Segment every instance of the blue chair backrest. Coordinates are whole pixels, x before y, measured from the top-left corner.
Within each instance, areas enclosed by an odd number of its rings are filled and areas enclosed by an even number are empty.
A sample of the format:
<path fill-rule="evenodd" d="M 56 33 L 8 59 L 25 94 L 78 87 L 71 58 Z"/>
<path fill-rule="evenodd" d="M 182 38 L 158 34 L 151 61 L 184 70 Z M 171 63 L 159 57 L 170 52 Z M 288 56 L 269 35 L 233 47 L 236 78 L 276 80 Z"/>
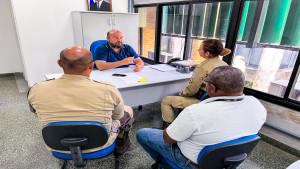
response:
<path fill-rule="evenodd" d="M 224 165 L 224 159 L 228 157 L 231 157 L 246 153 L 248 156 L 250 152 L 251 152 L 258 142 L 260 138 L 257 134 L 247 136 L 232 140 L 212 145 L 206 146 L 202 149 L 198 156 L 197 160 L 200 167 L 201 168 L 226 168 L 222 165 Z"/>
<path fill-rule="evenodd" d="M 257 134 L 247 136 L 232 140 L 212 145 L 206 146 L 202 149 L 198 156 L 197 161 L 199 165 L 200 168 L 205 169 L 217 169 L 230 168 L 232 169 L 238 166 L 247 156 L 253 149 L 256 145 L 258 142 L 260 138 Z M 175 169 L 181 169 L 181 168 L 167 158 L 163 156 L 162 156 L 167 163 Z M 229 160 L 234 160 L 227 165 L 226 163 L 226 159 L 228 158 L 232 158 Z"/>
<path fill-rule="evenodd" d="M 91 54 L 92 52 L 93 57 L 93 61 L 95 61 L 95 56 L 94 55 L 96 48 L 103 44 L 106 44 L 107 42 L 107 40 L 99 40 L 95 41 L 91 44 L 90 49 Z"/>

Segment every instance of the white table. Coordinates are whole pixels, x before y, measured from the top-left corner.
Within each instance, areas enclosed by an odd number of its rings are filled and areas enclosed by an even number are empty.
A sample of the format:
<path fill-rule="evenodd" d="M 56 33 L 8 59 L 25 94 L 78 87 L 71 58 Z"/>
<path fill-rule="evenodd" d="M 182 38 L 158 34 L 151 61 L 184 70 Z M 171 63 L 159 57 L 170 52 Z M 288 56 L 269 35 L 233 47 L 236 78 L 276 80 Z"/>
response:
<path fill-rule="evenodd" d="M 174 70 L 164 72 L 152 68 L 160 65 L 150 65 L 146 66 L 139 72 L 134 72 L 133 70 L 134 66 L 132 65 L 127 68 L 119 68 L 108 70 L 101 71 L 97 70 L 93 70 L 90 76 L 92 80 L 104 82 L 109 82 L 118 88 L 121 94 L 126 105 L 134 107 L 141 105 L 157 102 L 162 100 L 165 96 L 178 95 L 179 92 L 183 90 L 188 83 L 192 73 L 187 74 L 178 72 Z M 128 83 L 124 81 L 121 77 L 111 76 L 115 73 L 120 73 L 124 74 L 129 73 L 133 73 L 138 76 L 142 78 L 146 78 L 148 82 L 140 82 Z M 60 77 L 63 73 L 56 74 L 45 74 L 46 79 L 56 79 Z"/>

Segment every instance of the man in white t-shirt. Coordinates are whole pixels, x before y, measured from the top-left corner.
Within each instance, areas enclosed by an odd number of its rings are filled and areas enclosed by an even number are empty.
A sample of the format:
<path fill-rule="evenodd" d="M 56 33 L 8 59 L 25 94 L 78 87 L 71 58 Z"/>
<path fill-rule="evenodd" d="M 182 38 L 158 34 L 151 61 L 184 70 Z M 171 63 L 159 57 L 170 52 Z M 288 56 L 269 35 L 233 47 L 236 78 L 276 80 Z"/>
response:
<path fill-rule="evenodd" d="M 141 145 L 151 156 L 155 161 L 159 153 L 164 156 L 182 168 L 189 169 L 198 168 L 197 161 L 198 154 L 205 146 L 227 141 L 249 135 L 256 134 L 264 123 L 266 119 L 266 110 L 258 100 L 251 96 L 247 96 L 243 95 L 243 91 L 245 79 L 243 73 L 237 68 L 226 66 L 221 66 L 214 69 L 204 80 L 207 82 L 206 86 L 206 90 L 211 98 L 205 100 L 197 104 L 192 105 L 184 109 L 170 126 L 164 130 L 143 128 L 137 132 L 137 140 Z M 160 165 L 164 168 L 170 168 L 163 159 Z"/>

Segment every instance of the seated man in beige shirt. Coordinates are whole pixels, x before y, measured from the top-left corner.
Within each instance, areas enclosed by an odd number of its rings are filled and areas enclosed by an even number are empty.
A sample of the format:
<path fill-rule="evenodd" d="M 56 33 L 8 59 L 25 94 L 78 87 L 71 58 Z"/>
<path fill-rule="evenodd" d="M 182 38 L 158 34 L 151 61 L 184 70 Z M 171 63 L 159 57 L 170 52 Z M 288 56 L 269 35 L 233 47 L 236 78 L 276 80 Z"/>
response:
<path fill-rule="evenodd" d="M 44 126 L 51 122 L 68 121 L 96 121 L 104 124 L 110 134 L 108 141 L 104 146 L 94 149 L 83 151 L 83 153 L 98 151 L 111 145 L 118 136 L 116 149 L 119 154 L 123 154 L 130 145 L 130 139 L 123 139 L 123 133 L 120 135 L 118 129 L 122 129 L 125 125 L 129 124 L 131 129 L 134 120 L 132 107 L 124 106 L 123 100 L 117 88 L 109 83 L 92 81 L 89 77 L 94 65 L 92 55 L 89 50 L 83 47 L 76 46 L 70 48 L 64 49 L 60 54 L 59 66 L 63 68 L 64 74 L 58 79 L 41 82 L 33 86 L 28 93 L 28 99 L 31 110 L 37 115 L 43 126 Z"/>

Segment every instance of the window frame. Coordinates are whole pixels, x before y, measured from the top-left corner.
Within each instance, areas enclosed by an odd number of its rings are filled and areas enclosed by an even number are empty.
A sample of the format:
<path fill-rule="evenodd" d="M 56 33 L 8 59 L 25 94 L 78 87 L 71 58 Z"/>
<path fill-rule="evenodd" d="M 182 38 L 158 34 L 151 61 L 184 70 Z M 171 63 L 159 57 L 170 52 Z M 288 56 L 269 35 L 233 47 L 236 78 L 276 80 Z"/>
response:
<path fill-rule="evenodd" d="M 192 27 L 190 26 L 192 21 L 192 16 L 193 10 L 191 5 L 201 3 L 226 2 L 233 2 L 233 6 L 232 9 L 226 38 L 226 42 L 225 47 L 231 49 L 231 51 L 235 51 L 236 44 L 242 44 L 238 40 L 238 36 L 244 8 L 245 2 L 250 1 L 263 1 L 261 0 L 204 0 L 189 0 L 191 1 L 171 2 L 161 2 L 150 4 L 140 5 L 134 5 L 135 10 L 136 14 L 139 7 L 151 7 L 156 6 L 157 10 L 156 11 L 155 41 L 154 57 L 154 61 L 146 58 L 141 58 L 146 62 L 152 64 L 159 64 L 160 49 L 161 45 L 162 27 L 162 10 L 163 6 L 174 5 L 189 5 L 189 9 L 186 33 L 184 50 L 184 54 L 183 58 L 187 59 L 188 55 L 190 52 L 191 44 L 187 44 L 193 39 L 199 39 L 196 37 L 192 37 Z M 299 67 L 300 65 L 300 50 L 299 51 L 290 79 L 283 97 L 276 96 L 271 94 L 249 88 L 244 88 L 244 93 L 248 95 L 252 95 L 257 98 L 262 100 L 283 106 L 291 109 L 298 110 L 300 109 L 300 101 L 294 100 L 289 98 L 295 85 L 297 80 L 300 73 Z M 280 45 L 266 44 L 258 44 L 262 47 L 278 48 L 292 50 L 297 51 L 298 47 L 292 47 Z M 223 57 L 223 61 L 224 61 L 230 65 L 232 65 L 233 59 L 233 52 L 227 56 Z"/>

